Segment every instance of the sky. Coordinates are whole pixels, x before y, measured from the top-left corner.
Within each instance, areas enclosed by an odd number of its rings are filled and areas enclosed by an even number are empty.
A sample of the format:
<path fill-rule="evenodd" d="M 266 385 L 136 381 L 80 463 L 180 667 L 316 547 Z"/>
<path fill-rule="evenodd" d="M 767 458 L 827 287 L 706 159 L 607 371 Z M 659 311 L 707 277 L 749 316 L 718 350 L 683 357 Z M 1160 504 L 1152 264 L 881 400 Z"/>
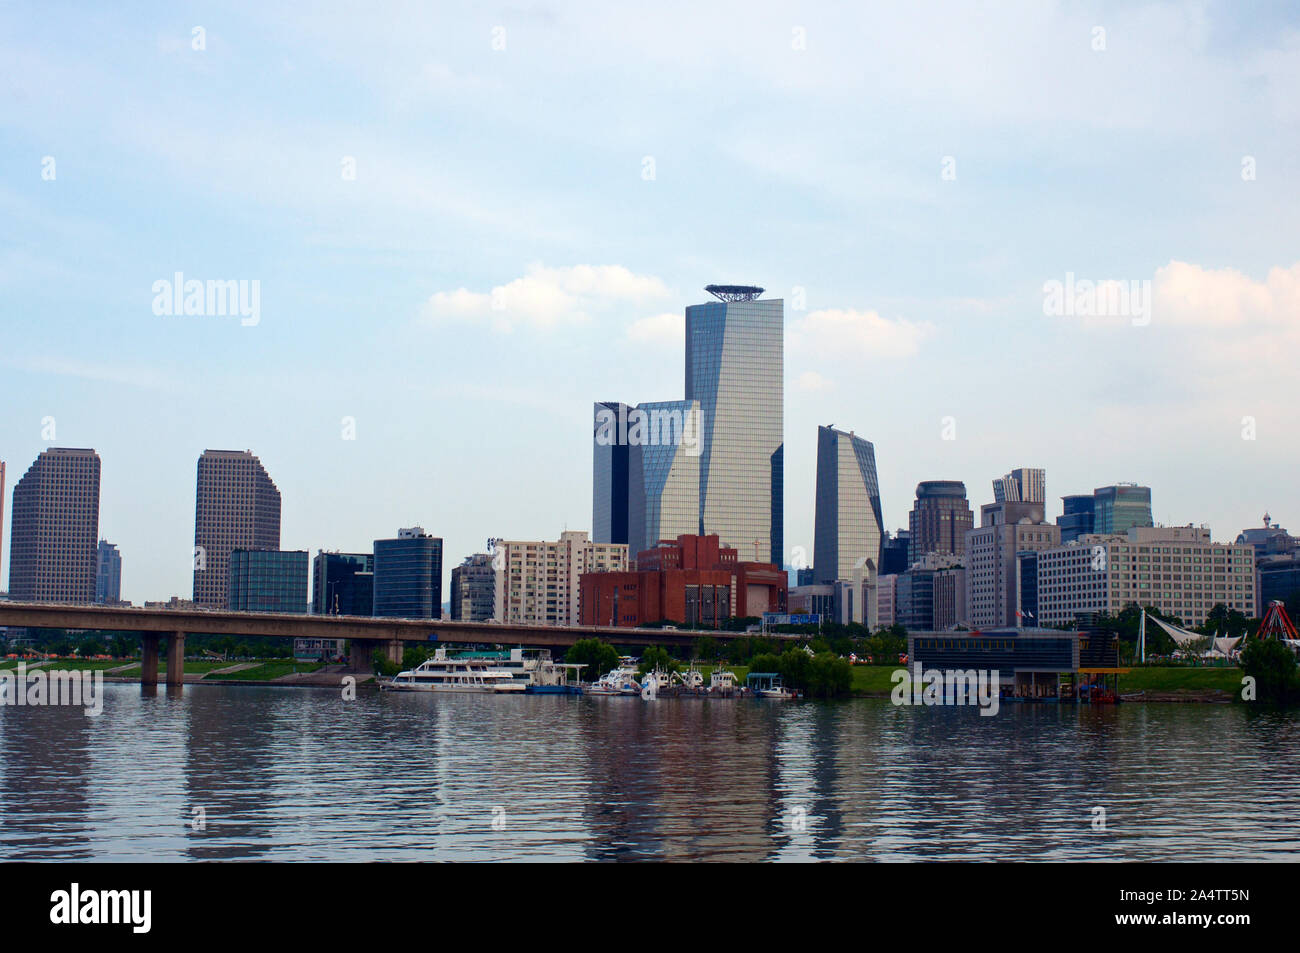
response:
<path fill-rule="evenodd" d="M 8 464 L 1 580 L 7 583 L 11 486 L 49 446 L 95 447 L 102 459 L 100 533 L 123 552 L 122 598 L 190 597 L 196 459 L 205 448 L 253 450 L 282 491 L 282 549 L 361 551 L 410 524 L 444 538 L 445 573 L 492 537 L 547 539 L 591 525 L 591 403 L 684 397 L 683 308 L 707 300 L 706 283 L 759 284 L 785 304 L 785 545 L 812 553 L 816 426 L 851 430 L 874 442 L 886 528 L 904 527 L 919 480 L 963 479 L 974 509 L 992 500 L 991 480 L 1017 466 L 1046 468 L 1049 520 L 1060 514 L 1060 496 L 1126 480 L 1151 485 L 1156 522 L 1207 524 L 1221 541 L 1270 515 L 1300 532 L 1295 381 L 1300 322 L 1300 13 L 1289 3 L 696 3 L 138 4 L 0 3 L 0 459 Z M 156 286 L 180 273 L 188 280 L 258 283 L 257 314 L 158 314 Z M 1069 277 L 1138 291 L 1119 314 L 1053 306 L 1051 288 Z"/>

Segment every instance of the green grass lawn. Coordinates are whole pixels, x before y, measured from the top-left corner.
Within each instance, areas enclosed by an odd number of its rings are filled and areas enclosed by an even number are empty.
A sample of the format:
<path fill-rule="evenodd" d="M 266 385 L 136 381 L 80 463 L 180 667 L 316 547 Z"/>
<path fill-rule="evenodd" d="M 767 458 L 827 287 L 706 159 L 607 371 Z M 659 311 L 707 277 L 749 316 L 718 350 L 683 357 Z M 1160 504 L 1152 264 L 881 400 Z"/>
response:
<path fill-rule="evenodd" d="M 41 659 L 5 659 L 0 661 L 0 670 L 15 668 L 20 661 L 25 662 L 29 668 L 36 663 L 41 661 Z"/>
<path fill-rule="evenodd" d="M 852 673 L 851 692 L 858 694 L 862 693 L 873 694 L 889 694 L 897 684 L 891 680 L 892 673 L 900 669 L 911 671 L 909 666 L 897 664 L 887 665 L 852 665 Z"/>
<path fill-rule="evenodd" d="M 53 659 L 41 668 L 47 671 L 57 671 L 70 670 L 87 671 L 106 670 L 132 664 L 131 659 L 103 660 Z"/>
<path fill-rule="evenodd" d="M 1240 691 L 1242 674 L 1240 668 L 1211 666 L 1195 667 L 1152 666 L 1135 666 L 1119 678 L 1121 692 L 1196 690 L 1220 690 L 1232 693 Z"/>
<path fill-rule="evenodd" d="M 207 659 L 202 660 L 186 659 L 184 665 L 184 673 L 189 674 L 203 674 L 219 669 L 226 668 L 242 663 L 238 661 L 211 660 Z M 160 667 L 165 666 L 165 656 L 160 655 Z"/>
<path fill-rule="evenodd" d="M 291 660 L 263 662 L 255 667 L 225 674 L 210 675 L 204 680 L 236 680 L 269 681 L 284 675 L 296 672 L 302 673 L 315 671 L 323 667 L 321 662 L 295 662 Z"/>

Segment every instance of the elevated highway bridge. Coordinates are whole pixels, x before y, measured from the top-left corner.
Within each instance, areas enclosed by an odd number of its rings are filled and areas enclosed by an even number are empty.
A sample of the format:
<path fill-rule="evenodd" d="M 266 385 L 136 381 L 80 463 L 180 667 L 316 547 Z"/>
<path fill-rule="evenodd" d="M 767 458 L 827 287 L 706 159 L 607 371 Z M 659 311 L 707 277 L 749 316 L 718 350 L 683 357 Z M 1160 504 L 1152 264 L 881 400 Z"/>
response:
<path fill-rule="evenodd" d="M 137 632 L 142 638 L 142 683 L 157 684 L 160 638 L 164 642 L 167 684 L 182 684 L 186 634 L 256 637 L 340 639 L 351 642 L 350 667 L 357 672 L 370 672 L 373 651 L 382 649 L 391 661 L 400 662 L 405 643 L 486 644 L 565 649 L 582 639 L 596 638 L 626 646 L 690 646 L 704 634 L 722 641 L 745 637 L 748 633 L 738 632 L 584 626 L 551 626 L 511 623 L 248 612 L 204 609 L 149 608 L 0 601 L 0 626 L 33 628 Z M 771 638 L 797 640 L 804 637 L 789 635 Z"/>

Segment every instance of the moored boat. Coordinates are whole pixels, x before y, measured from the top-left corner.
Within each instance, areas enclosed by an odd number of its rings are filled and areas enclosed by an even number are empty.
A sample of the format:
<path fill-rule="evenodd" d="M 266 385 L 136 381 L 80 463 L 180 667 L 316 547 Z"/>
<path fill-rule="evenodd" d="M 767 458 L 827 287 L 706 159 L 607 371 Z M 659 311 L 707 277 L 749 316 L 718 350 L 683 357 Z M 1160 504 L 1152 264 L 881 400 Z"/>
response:
<path fill-rule="evenodd" d="M 495 667 L 494 660 L 469 657 L 448 658 L 444 648 L 439 648 L 434 657 L 426 660 L 413 669 L 401 671 L 391 679 L 380 683 L 381 690 L 388 691 L 480 693 L 521 693 L 526 690 L 527 684 L 516 679 L 511 672 Z"/>
<path fill-rule="evenodd" d="M 642 687 L 635 677 L 636 668 L 625 665 L 621 665 L 584 688 L 583 693 L 587 695 L 600 696 L 641 696 Z"/>

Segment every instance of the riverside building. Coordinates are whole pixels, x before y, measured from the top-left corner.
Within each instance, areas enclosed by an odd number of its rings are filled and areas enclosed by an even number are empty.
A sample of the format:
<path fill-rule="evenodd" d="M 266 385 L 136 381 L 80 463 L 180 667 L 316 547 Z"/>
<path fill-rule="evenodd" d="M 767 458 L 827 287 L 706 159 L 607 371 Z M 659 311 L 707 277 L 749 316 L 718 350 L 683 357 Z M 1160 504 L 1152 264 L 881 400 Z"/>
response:
<path fill-rule="evenodd" d="M 542 625 L 576 625 L 580 619 L 581 577 L 584 573 L 621 572 L 628 568 L 628 544 L 592 542 L 583 531 L 565 531 L 557 541 L 496 540 L 497 565 L 501 568 L 496 571 L 493 618 L 500 622 Z"/>
<path fill-rule="evenodd" d="M 1208 528 L 1188 526 L 1182 527 L 1132 527 L 1124 534 L 1091 534 L 1067 544 L 1047 549 L 1038 553 L 1037 582 L 1040 625 L 1068 624 L 1097 612 L 1115 616 L 1128 605 L 1153 606 L 1162 613 L 1178 617 L 1188 628 L 1202 625 L 1217 602 L 1250 616 L 1256 609 L 1254 554 L 1250 544 L 1213 543 Z"/>

